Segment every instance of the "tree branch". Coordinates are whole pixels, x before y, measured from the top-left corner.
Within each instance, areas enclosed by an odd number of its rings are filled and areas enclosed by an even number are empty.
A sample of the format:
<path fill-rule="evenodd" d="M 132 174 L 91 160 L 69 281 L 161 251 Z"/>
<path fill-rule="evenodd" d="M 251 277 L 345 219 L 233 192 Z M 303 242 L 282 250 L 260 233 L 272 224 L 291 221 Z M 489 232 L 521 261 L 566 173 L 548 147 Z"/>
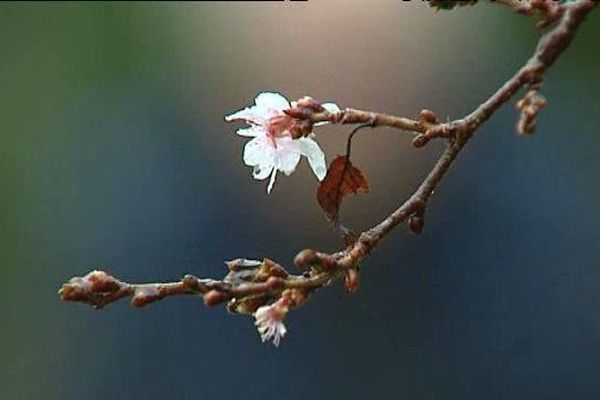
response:
<path fill-rule="evenodd" d="M 448 145 L 430 172 L 412 195 L 384 220 L 361 234 L 355 242 L 343 250 L 331 254 L 312 250 L 302 250 L 294 259 L 295 266 L 303 270 L 302 274 L 292 275 L 276 262 L 266 259 L 259 261 L 240 259 L 227 262 L 229 272 L 222 280 L 202 279 L 188 274 L 179 282 L 163 283 L 134 284 L 123 282 L 102 271 L 93 271 L 83 277 L 74 277 L 59 290 L 61 300 L 83 302 L 95 308 L 99 308 L 125 297 L 131 297 L 132 306 L 139 307 L 170 296 L 189 295 L 202 296 L 207 307 L 226 302 L 230 312 L 256 314 L 258 323 L 258 307 L 277 304 L 276 310 L 282 319 L 289 309 L 303 304 L 314 291 L 344 276 L 347 290 L 354 291 L 358 284 L 357 266 L 367 254 L 398 225 L 408 220 L 413 231 L 420 231 L 425 210 L 434 192 L 461 151 L 482 124 L 524 87 L 530 88 L 525 97 L 517 106 L 523 112 L 519 124 L 520 133 L 530 133 L 535 125 L 535 117 L 546 102 L 540 100 L 538 91 L 545 72 L 570 44 L 583 19 L 598 2 L 590 0 L 577 0 L 572 2 L 556 3 L 558 9 L 551 11 L 558 16 L 553 26 L 541 36 L 534 53 L 521 69 L 501 87 L 466 117 L 442 124 L 430 110 L 422 110 L 417 120 L 380 113 L 349 108 L 336 112 L 323 111 L 323 107 L 293 107 L 285 113 L 305 124 L 302 132 L 310 132 L 314 123 L 323 122 L 392 127 L 415 134 L 413 144 L 418 148 L 434 138 L 447 138 Z M 539 2 L 531 1 L 528 5 L 540 8 Z M 514 1 L 502 1 L 510 5 L 515 5 Z"/>

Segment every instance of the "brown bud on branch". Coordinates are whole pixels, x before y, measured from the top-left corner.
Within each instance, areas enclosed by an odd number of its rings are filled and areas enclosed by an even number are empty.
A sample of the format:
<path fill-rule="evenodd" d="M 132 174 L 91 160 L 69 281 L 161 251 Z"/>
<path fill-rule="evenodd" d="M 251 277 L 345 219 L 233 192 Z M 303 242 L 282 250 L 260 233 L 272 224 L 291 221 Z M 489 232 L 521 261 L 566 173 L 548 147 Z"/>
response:
<path fill-rule="evenodd" d="M 360 283 L 360 278 L 357 269 L 352 268 L 346 270 L 345 275 L 344 281 L 345 287 L 347 293 L 353 293 L 357 291 L 359 287 Z"/>
<path fill-rule="evenodd" d="M 537 87 L 528 90 L 525 96 L 516 103 L 516 108 L 521 111 L 520 117 L 517 126 L 517 132 L 521 135 L 531 134 L 535 132 L 536 124 L 536 118 L 538 114 L 547 104 L 547 102 L 543 95 L 539 92 Z"/>

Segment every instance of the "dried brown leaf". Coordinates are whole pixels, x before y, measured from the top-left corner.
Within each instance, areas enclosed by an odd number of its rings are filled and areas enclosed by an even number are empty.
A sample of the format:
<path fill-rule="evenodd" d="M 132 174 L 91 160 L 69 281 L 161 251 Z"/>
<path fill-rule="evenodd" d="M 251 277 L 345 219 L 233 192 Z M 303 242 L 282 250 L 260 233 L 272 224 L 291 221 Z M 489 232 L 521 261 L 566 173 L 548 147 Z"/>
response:
<path fill-rule="evenodd" d="M 368 182 L 360 170 L 352 165 L 349 159 L 345 156 L 338 156 L 330 165 L 326 176 L 319 186 L 317 193 L 317 199 L 319 204 L 333 223 L 339 223 L 339 209 L 342 201 L 347 195 L 361 193 L 368 193 L 370 190 Z"/>

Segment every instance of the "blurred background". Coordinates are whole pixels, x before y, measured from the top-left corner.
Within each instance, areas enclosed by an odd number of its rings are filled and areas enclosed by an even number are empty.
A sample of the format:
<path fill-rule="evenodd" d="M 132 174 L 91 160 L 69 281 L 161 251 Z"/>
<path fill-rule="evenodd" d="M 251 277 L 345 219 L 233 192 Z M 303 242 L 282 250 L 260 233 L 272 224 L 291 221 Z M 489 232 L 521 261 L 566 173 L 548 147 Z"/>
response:
<path fill-rule="evenodd" d="M 514 102 L 500 110 L 466 149 L 436 193 L 427 214 L 425 232 L 418 238 L 399 228 L 363 264 L 362 287 L 351 297 L 339 285 L 321 292 L 286 321 L 289 332 L 279 349 L 260 342 L 251 317 L 229 315 L 222 309 L 206 309 L 197 298 L 172 298 L 141 310 L 131 309 L 125 300 L 97 313 L 84 305 L 60 303 L 56 293 L 62 282 L 100 266 L 128 281 L 178 280 L 185 272 L 210 277 L 223 277 L 227 259 L 269 257 L 288 265 L 298 250 L 307 247 L 335 251 L 340 245 L 315 201 L 316 181 L 305 160 L 291 177 L 280 175 L 272 195 L 266 196 L 266 182 L 255 181 L 240 159 L 245 142 L 222 117 L 251 103 L 257 92 L 273 89 L 293 99 L 306 95 L 345 106 L 413 116 L 424 106 L 449 119 L 462 116 L 486 98 L 526 60 L 539 37 L 532 21 L 491 3 L 438 13 L 421 2 L 314 0 L 306 2 L 231 2 L 117 5 L 97 4 L 5 4 L 0 5 L 0 176 L 1 182 L 0 399 L 305 399 L 309 398 L 380 399 L 600 399 L 600 194 L 598 45 L 600 12 L 591 15 L 573 44 L 547 76 L 543 91 L 549 100 L 533 137 L 516 137 Z M 407 135 L 382 128 L 362 131 L 354 141 L 353 161 L 368 176 L 373 193 L 350 199 L 343 207 L 346 222 L 359 231 L 382 219 L 417 187 L 444 145 L 439 142 L 414 150 Z M 343 151 L 348 127 L 319 127 L 318 138 L 330 160 Z"/>

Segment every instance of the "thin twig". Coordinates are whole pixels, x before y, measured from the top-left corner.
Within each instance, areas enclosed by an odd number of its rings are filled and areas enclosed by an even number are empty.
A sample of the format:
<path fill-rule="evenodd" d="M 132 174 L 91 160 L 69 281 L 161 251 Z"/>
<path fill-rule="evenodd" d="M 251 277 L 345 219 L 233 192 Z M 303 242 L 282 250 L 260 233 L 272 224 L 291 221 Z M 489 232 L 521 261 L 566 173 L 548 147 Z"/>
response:
<path fill-rule="evenodd" d="M 341 204 L 342 188 L 347 174 L 351 165 L 351 159 L 350 159 L 353 137 L 358 131 L 366 127 L 373 127 L 373 123 L 365 123 L 355 127 L 348 136 L 346 144 L 346 152 L 342 172 L 337 185 L 335 195 L 335 204 Z M 341 218 L 338 211 L 336 218 L 331 221 L 334 227 L 339 233 L 342 238 L 344 244 L 354 243 L 355 239 L 355 233 L 341 222 Z"/>

